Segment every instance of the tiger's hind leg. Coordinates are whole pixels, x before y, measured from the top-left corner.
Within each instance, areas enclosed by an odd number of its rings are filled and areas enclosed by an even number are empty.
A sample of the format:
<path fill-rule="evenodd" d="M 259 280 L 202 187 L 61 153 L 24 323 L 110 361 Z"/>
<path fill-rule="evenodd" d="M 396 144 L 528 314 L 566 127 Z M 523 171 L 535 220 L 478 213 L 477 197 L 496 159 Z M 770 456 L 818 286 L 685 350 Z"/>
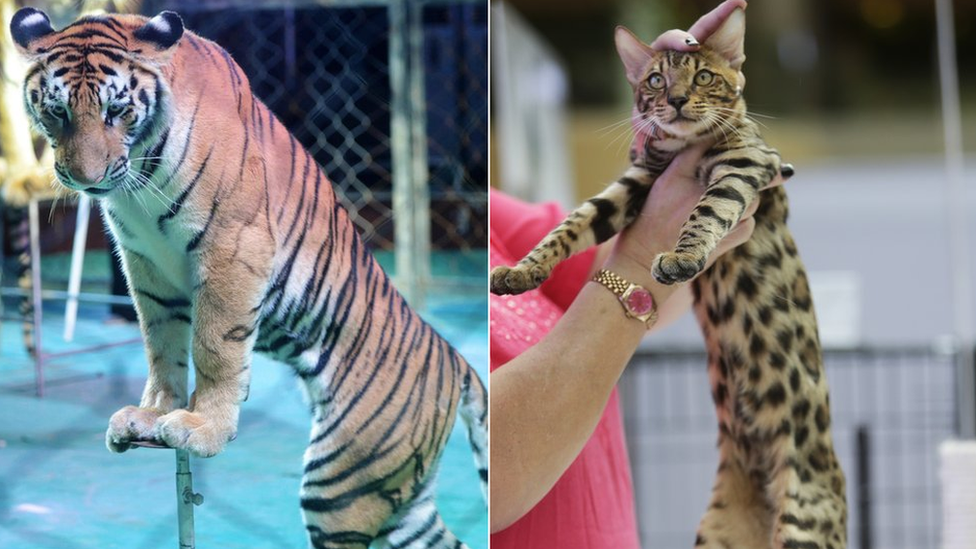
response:
<path fill-rule="evenodd" d="M 467 429 L 469 442 L 471 446 L 473 457 L 480 477 L 482 491 L 487 502 L 488 464 L 487 446 L 488 442 L 488 428 L 487 423 L 488 397 L 486 389 L 474 369 L 468 366 L 467 372 L 462 384 L 461 399 L 459 405 L 459 414 Z"/>
<path fill-rule="evenodd" d="M 416 498 L 407 504 L 404 509 L 391 519 L 381 532 L 377 540 L 376 547 L 383 549 L 467 549 L 466 545 L 458 539 L 445 525 L 435 505 L 434 496 L 434 482 L 430 481 L 422 489 Z"/>
<path fill-rule="evenodd" d="M 336 497 L 323 497 L 316 494 L 317 490 L 309 490 L 303 484 L 301 502 L 306 528 L 309 538 L 309 546 L 313 549 L 367 549 L 377 536 L 381 528 L 391 514 L 390 502 L 377 492 L 368 491 L 361 494 L 342 493 Z"/>
<path fill-rule="evenodd" d="M 630 223 L 638 214 L 656 177 L 646 169 L 631 166 L 619 180 L 609 185 L 605 190 L 576 209 L 557 227 L 552 231 L 514 267 L 500 266 L 492 270 L 490 277 L 490 291 L 496 294 L 518 294 L 537 288 L 545 281 L 560 262 L 594 245 L 609 239 Z"/>

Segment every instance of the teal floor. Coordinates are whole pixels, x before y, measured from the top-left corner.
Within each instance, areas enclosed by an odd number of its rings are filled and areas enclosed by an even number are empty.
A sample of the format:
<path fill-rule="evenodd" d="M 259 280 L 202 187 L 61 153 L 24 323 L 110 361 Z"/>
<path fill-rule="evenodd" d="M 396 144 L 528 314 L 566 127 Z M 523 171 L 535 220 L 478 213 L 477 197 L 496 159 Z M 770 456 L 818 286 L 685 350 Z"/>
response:
<path fill-rule="evenodd" d="M 33 366 L 22 347 L 18 323 L 5 322 L 0 330 L 0 549 L 51 549 L 112 548 L 145 549 L 178 547 L 173 451 L 141 449 L 118 455 L 107 452 L 103 440 L 107 419 L 118 408 L 138 401 L 147 370 L 141 346 L 135 345 L 62 359 L 48 368 L 47 396 L 41 400 L 33 396 Z M 195 512 L 197 548 L 303 548 L 307 546 L 298 503 L 302 455 L 308 435 L 309 418 L 295 379 L 287 367 L 259 356 L 254 363 L 250 398 L 242 407 L 238 439 L 216 458 L 191 460 L 194 487 L 206 500 Z M 473 549 L 487 549 L 487 514 L 467 441 L 459 425 L 455 427 L 441 464 L 438 487 L 438 505 L 449 527 Z M 487 377 L 487 298 L 455 295 L 430 295 L 424 317 Z M 61 342 L 63 319 L 60 306 L 45 307 L 45 343 L 54 351 L 138 336 L 137 327 L 111 323 L 105 307 L 83 307 L 74 344 Z"/>

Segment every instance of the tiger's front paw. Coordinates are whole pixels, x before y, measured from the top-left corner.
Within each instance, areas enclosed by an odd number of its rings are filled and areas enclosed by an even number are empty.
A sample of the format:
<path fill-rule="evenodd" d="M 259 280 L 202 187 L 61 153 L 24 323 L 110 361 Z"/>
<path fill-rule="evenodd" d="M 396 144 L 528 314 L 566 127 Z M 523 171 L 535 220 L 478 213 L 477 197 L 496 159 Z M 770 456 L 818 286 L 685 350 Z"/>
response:
<path fill-rule="evenodd" d="M 236 438 L 236 425 L 224 425 L 215 420 L 208 419 L 201 414 L 182 409 L 178 409 L 159 418 L 156 423 L 157 438 L 173 448 L 185 449 L 200 457 L 212 457 L 222 451 L 226 443 Z"/>
<path fill-rule="evenodd" d="M 548 277 L 551 272 L 539 265 L 528 266 L 518 265 L 514 267 L 499 266 L 493 269 L 490 275 L 490 291 L 497 295 L 517 295 L 538 288 Z"/>
<path fill-rule="evenodd" d="M 655 279 L 661 283 L 669 285 L 686 281 L 691 279 L 701 272 L 705 264 L 706 258 L 697 256 L 693 254 L 669 252 L 660 254 L 655 258 L 652 267 L 652 273 Z"/>
<path fill-rule="evenodd" d="M 130 448 L 132 440 L 152 440 L 156 438 L 155 426 L 157 419 L 164 415 L 166 411 L 156 408 L 141 408 L 134 406 L 127 406 L 111 416 L 106 434 L 106 445 L 109 450 L 116 453 L 124 452 Z"/>

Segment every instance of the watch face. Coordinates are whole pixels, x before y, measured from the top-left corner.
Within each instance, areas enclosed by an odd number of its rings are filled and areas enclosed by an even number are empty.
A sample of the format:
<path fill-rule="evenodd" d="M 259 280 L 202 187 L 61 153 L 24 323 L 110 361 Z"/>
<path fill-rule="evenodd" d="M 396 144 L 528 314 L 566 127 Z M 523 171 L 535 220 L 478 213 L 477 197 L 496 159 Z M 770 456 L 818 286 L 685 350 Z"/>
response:
<path fill-rule="evenodd" d="M 646 315 L 653 310 L 653 300 L 651 294 L 644 288 L 634 286 L 624 297 L 625 304 L 630 311 L 635 315 L 640 316 Z"/>

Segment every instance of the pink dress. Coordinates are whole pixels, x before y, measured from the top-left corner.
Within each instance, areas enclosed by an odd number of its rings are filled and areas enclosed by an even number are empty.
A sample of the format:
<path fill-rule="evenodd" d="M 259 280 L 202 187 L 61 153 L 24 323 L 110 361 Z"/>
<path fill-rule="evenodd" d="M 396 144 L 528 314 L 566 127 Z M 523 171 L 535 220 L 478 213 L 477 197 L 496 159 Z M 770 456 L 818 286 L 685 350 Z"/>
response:
<path fill-rule="evenodd" d="M 595 431 L 579 455 L 546 496 L 529 512 L 508 528 L 491 536 L 491 549 L 639 549 L 630 471 L 617 392 L 615 388 Z M 594 248 L 561 264 L 540 290 L 514 296 L 490 296 L 490 335 L 491 370 L 500 367 L 540 340 L 563 314 L 585 283 L 595 255 Z M 493 190 L 490 196 L 490 265 L 512 265 L 520 259 L 550 230 L 565 217 L 555 204 L 538 206 L 526 204 Z"/>

